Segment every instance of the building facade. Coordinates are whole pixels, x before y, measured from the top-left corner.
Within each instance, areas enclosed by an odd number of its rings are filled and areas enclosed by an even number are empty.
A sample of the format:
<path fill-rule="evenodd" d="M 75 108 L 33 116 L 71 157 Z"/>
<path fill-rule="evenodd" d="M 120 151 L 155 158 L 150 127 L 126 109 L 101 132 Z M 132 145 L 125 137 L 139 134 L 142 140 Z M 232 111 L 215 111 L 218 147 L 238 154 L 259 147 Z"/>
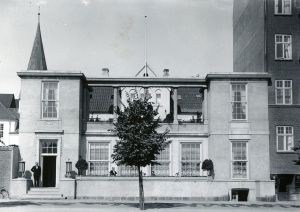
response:
<path fill-rule="evenodd" d="M 299 33 L 300 27 L 299 22 L 300 2 L 295 0 L 235 0 L 233 17 L 234 71 L 241 72 L 268 72 L 272 77 L 272 84 L 269 88 L 268 95 L 270 142 L 270 156 L 271 178 L 276 179 L 276 190 L 278 198 L 282 200 L 300 198 L 300 167 L 292 161 L 298 158 L 295 153 L 291 148 L 299 144 L 300 128 L 300 104 L 299 91 L 300 75 L 298 72 L 300 66 L 299 61 L 299 54 L 300 50 L 299 45 L 300 40 Z"/>
<path fill-rule="evenodd" d="M 18 100 L 16 100 L 13 94 L 0 94 L 0 145 L 18 145 L 18 135 L 19 123 L 18 104 Z"/>
<path fill-rule="evenodd" d="M 209 74 L 204 78 L 139 77 L 127 78 L 111 78 L 107 77 L 91 78 L 77 72 L 47 70 L 39 24 L 28 68 L 17 75 L 21 78 L 20 125 L 20 154 L 25 164 L 25 173 L 30 171 L 35 162 L 39 162 L 42 170 L 41 179 L 42 188 L 30 188 L 31 178 L 12 179 L 12 197 L 33 197 L 94 198 L 108 200 L 138 200 L 138 184 L 135 167 L 117 166 L 112 160 L 111 155 L 114 145 L 120 139 L 109 129 L 113 129 L 113 123 L 117 118 L 114 108 L 125 108 L 127 100 L 151 95 L 151 101 L 158 109 L 161 125 L 158 131 L 170 130 L 169 135 L 170 145 L 157 156 L 158 165 L 143 167 L 145 192 L 146 200 L 226 200 L 235 199 L 247 201 L 262 200 L 271 201 L 275 198 L 274 180 L 270 180 L 269 153 L 268 88 L 270 84 L 270 76 L 265 73 L 231 73 Z M 80 157 L 88 161 L 88 169 L 83 176 L 72 178 L 72 172 L 77 171 L 74 166 Z M 204 159 L 211 159 L 214 164 L 214 179 L 201 169 Z M 115 177 L 109 176 L 109 171 L 114 167 L 118 173 Z"/>

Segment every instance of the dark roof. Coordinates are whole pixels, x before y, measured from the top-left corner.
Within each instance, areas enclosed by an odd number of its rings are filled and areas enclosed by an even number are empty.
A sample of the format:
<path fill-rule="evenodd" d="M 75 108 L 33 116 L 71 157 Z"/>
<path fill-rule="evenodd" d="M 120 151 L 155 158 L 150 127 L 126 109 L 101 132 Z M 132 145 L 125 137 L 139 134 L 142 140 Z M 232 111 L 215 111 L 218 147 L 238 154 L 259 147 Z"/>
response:
<path fill-rule="evenodd" d="M 38 23 L 36 34 L 32 50 L 31 55 L 28 66 L 27 70 L 47 70 L 46 60 L 45 57 L 43 45 L 40 28 L 40 23 Z"/>
<path fill-rule="evenodd" d="M 16 104 L 14 94 L 0 94 L 0 102 L 7 108 L 16 108 Z"/>
<path fill-rule="evenodd" d="M 15 108 L 9 108 L 5 107 L 0 101 L 0 119 L 3 120 L 17 120 L 19 119 L 19 115 L 16 110 Z"/>
<path fill-rule="evenodd" d="M 193 113 L 202 112 L 202 107 L 203 93 L 200 93 L 200 89 L 202 88 L 178 88 L 178 93 L 177 91 L 178 97 L 178 113 Z"/>
<path fill-rule="evenodd" d="M 92 92 L 90 93 L 91 95 L 89 106 L 90 112 L 95 113 L 112 113 L 113 109 L 113 87 L 92 87 Z"/>

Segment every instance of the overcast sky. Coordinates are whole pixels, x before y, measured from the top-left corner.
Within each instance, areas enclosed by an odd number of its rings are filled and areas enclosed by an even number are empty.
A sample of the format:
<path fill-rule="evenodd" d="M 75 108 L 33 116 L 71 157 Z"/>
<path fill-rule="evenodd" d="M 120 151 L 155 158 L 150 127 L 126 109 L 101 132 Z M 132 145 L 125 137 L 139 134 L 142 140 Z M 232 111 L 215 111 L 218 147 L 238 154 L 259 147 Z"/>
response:
<path fill-rule="evenodd" d="M 170 68 L 170 75 L 174 77 L 189 77 L 198 75 L 203 76 L 209 72 L 232 72 L 232 0 L 0 0 L 0 93 L 15 93 L 18 97 L 20 86 L 20 81 L 15 72 L 27 69 L 30 55 L 36 31 L 38 4 L 41 8 L 41 29 L 47 65 L 49 70 L 80 71 L 89 77 L 101 76 L 101 70 L 104 66 L 110 68 L 110 77 L 132 77 L 142 68 L 145 59 L 144 52 L 144 16 L 148 15 L 148 62 L 152 69 L 161 77 L 163 68 Z"/>

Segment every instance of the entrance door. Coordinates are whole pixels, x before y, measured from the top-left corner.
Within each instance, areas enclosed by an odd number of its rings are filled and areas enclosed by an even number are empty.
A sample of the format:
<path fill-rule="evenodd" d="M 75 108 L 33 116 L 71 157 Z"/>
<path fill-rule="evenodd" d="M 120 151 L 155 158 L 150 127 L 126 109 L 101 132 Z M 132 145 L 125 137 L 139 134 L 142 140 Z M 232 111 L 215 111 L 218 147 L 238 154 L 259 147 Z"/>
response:
<path fill-rule="evenodd" d="M 43 156 L 43 164 L 42 177 L 43 187 L 55 187 L 56 185 L 56 156 Z"/>

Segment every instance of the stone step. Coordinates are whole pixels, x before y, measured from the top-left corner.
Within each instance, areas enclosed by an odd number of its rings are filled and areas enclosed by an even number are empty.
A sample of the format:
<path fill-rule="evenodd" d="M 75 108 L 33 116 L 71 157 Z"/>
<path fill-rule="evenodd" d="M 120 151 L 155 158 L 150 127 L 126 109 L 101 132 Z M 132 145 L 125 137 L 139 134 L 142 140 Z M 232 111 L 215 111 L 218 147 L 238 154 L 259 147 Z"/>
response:
<path fill-rule="evenodd" d="M 52 200 L 53 198 L 53 200 L 58 199 L 63 199 L 62 195 L 60 194 L 29 194 L 29 193 L 22 198 L 23 199 L 48 199 Z"/>
<path fill-rule="evenodd" d="M 59 188 L 45 187 L 36 188 L 32 187 L 29 191 L 34 192 L 42 192 L 40 193 L 49 192 L 59 192 Z"/>
<path fill-rule="evenodd" d="M 46 187 L 42 187 L 36 188 L 33 187 L 32 189 L 31 187 L 27 194 L 24 198 L 27 199 L 60 199 L 62 198 L 62 194 L 60 193 L 59 188 Z"/>

